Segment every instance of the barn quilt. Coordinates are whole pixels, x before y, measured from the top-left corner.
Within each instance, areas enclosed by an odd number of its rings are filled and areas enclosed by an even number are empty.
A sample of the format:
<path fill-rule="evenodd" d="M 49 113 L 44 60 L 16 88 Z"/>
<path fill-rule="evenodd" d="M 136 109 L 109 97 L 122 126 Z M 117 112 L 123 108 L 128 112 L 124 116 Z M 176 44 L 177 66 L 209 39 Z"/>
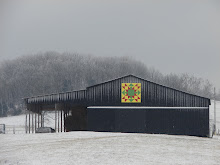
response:
<path fill-rule="evenodd" d="M 121 102 L 124 103 L 141 103 L 141 83 L 122 83 L 121 86 Z"/>

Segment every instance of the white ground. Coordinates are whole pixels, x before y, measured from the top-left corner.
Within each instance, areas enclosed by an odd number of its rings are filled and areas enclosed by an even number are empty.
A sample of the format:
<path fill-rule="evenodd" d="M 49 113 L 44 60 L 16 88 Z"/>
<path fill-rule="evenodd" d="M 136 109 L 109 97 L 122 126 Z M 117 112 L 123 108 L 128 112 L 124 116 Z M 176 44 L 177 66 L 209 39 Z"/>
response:
<path fill-rule="evenodd" d="M 6 128 L 6 133 L 9 134 L 14 134 L 12 133 L 19 134 L 24 134 L 25 132 L 25 114 L 17 116 L 4 117 L 1 118 L 0 116 L 0 124 L 5 124 Z M 45 116 L 45 126 L 54 128 L 55 126 L 55 115 L 52 111 L 52 113 L 47 113 Z M 31 122 L 32 124 L 32 119 Z"/>
<path fill-rule="evenodd" d="M 203 138 L 188 136 L 155 135 L 151 134 L 136 134 L 114 133 L 86 132 L 76 132 L 47 134 L 24 134 L 24 129 L 22 134 L 4 134 L 0 134 L 0 165 L 30 165 L 32 164 L 37 165 L 72 164 L 142 164 L 200 164 L 213 164 L 220 165 L 220 136 L 215 136 L 212 138 Z M 10 117 L 0 118 L 0 124 L 3 123 L 7 126 L 23 127 L 25 122 L 25 115 Z M 220 129 L 220 101 L 217 104 L 217 129 Z M 53 115 L 49 115 L 46 126 L 54 127 Z M 210 110 L 210 117 L 213 118 L 213 109 L 211 105 Z"/>
<path fill-rule="evenodd" d="M 216 131 L 219 135 L 220 133 L 220 101 L 216 101 Z M 212 99 L 210 109 L 210 115 L 211 123 L 209 124 L 212 124 L 214 120 L 214 102 Z"/>
<path fill-rule="evenodd" d="M 220 164 L 220 139 L 217 135 L 213 138 L 204 138 L 185 136 L 158 135 L 142 134 L 109 133 L 91 132 L 68 132 L 70 133 L 44 134 L 10 134 L 0 135 L 0 164 L 8 164 L 28 165 L 35 164 L 39 165 L 44 164 L 48 165 L 61 164 L 69 165 L 76 164 L 130 164 L 193 164 L 200 165 Z"/>

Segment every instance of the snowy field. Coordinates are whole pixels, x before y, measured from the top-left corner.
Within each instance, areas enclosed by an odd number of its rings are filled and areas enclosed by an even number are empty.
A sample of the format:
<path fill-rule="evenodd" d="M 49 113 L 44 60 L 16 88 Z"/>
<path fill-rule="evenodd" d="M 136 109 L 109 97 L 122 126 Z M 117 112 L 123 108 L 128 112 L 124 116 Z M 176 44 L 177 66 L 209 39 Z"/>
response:
<path fill-rule="evenodd" d="M 216 131 L 219 135 L 220 133 L 220 101 L 216 101 Z M 214 120 L 214 102 L 212 99 L 210 109 L 210 120 L 211 120 L 210 124 L 212 124 Z"/>
<path fill-rule="evenodd" d="M 5 124 L 6 128 L 6 134 L 14 134 L 12 133 L 19 134 L 24 134 L 25 132 L 25 114 L 17 116 L 4 117 L 1 118 L 0 116 L 0 124 Z M 53 113 L 47 113 L 45 116 L 45 126 L 54 128 L 55 126 L 55 114 Z"/>
<path fill-rule="evenodd" d="M 19 128 L 23 128 L 23 132 L 15 130 L 15 135 L 9 129 L 7 134 L 0 134 L 0 165 L 35 165 L 74 164 L 154 164 L 191 164 L 195 165 L 199 164 L 220 165 L 220 136 L 215 136 L 212 138 L 204 138 L 189 136 L 158 135 L 154 134 L 137 134 L 115 133 L 87 132 L 75 132 L 46 134 L 25 134 L 24 128 L 25 120 L 25 115 L 1 118 L 0 119 L 0 124 L 6 124 L 6 132 L 9 127 Z M 47 117 L 45 126 L 54 127 L 54 118 L 53 114 L 49 114 Z M 217 129 L 220 129 L 220 102 L 217 102 Z M 213 121 L 213 104 L 210 108 L 210 117 Z"/>
<path fill-rule="evenodd" d="M 67 165 L 80 164 L 89 164 L 93 165 L 102 164 L 156 164 L 196 164 L 194 165 L 220 164 L 220 139 L 218 135 L 213 138 L 203 138 L 188 136 L 155 135 L 151 134 L 138 134 L 116 133 L 84 132 L 68 132 L 70 133 L 42 134 L 4 134 L 0 135 L 0 164 L 13 165 L 48 165 L 63 164 Z"/>

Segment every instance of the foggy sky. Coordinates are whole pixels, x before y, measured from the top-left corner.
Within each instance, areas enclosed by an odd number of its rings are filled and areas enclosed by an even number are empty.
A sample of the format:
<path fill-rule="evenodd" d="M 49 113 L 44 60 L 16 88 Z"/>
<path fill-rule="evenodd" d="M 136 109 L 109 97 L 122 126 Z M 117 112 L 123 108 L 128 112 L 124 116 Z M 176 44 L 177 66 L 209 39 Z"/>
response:
<path fill-rule="evenodd" d="M 6 1 L 0 0 L 0 61 L 7 59 L 12 59 L 22 55 L 33 54 L 40 52 L 50 51 L 67 52 L 76 52 L 82 54 L 90 54 L 98 56 L 124 56 L 133 57 L 143 62 L 148 66 L 152 66 L 164 73 L 189 73 L 195 76 L 209 79 L 214 85 L 220 89 L 220 5 L 219 0 L 142 0 L 135 0 L 131 1 L 127 0 L 76 0 L 72 1 L 62 0 L 16 0 Z"/>

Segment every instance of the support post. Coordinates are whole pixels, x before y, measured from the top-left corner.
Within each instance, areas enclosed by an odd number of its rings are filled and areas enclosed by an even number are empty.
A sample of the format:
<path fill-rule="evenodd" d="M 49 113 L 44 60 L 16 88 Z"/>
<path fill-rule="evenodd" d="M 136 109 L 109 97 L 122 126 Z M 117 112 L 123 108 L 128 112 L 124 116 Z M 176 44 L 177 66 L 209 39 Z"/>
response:
<path fill-rule="evenodd" d="M 43 111 L 41 111 L 41 127 L 43 127 L 43 113 L 42 115 Z"/>
<path fill-rule="evenodd" d="M 57 116 L 58 114 L 57 120 L 58 118 L 58 133 L 59 131 L 59 113 L 60 113 L 58 109 L 58 113 Z"/>
<path fill-rule="evenodd" d="M 40 122 L 39 117 L 39 108 L 38 110 L 38 129 L 39 127 Z"/>
<path fill-rule="evenodd" d="M 61 116 L 60 114 L 61 117 L 61 133 L 63 129 L 62 128 L 63 128 L 62 121 L 63 116 L 62 115 L 62 111 L 64 110 L 61 110 Z"/>
<path fill-rule="evenodd" d="M 29 135 L 30 133 L 30 109 L 29 112 L 29 129 L 28 127 L 29 131 Z"/>
<path fill-rule="evenodd" d="M 27 135 L 27 109 L 25 109 L 25 132 Z"/>
<path fill-rule="evenodd" d="M 55 110 L 55 132 L 57 132 L 57 110 Z"/>
<path fill-rule="evenodd" d="M 35 112 L 35 131 L 34 131 L 36 134 L 37 124 L 37 115 L 36 117 L 37 114 Z"/>
<path fill-rule="evenodd" d="M 57 132 L 57 112 L 58 106 L 59 105 L 55 104 L 55 132 Z"/>
<path fill-rule="evenodd" d="M 33 112 L 31 113 L 32 115 L 32 134 L 34 131 L 34 123 L 33 116 Z"/>
<path fill-rule="evenodd" d="M 63 131 L 66 132 L 66 110 L 64 110 L 63 117 L 64 122 L 63 120 L 64 123 L 63 126 Z"/>

